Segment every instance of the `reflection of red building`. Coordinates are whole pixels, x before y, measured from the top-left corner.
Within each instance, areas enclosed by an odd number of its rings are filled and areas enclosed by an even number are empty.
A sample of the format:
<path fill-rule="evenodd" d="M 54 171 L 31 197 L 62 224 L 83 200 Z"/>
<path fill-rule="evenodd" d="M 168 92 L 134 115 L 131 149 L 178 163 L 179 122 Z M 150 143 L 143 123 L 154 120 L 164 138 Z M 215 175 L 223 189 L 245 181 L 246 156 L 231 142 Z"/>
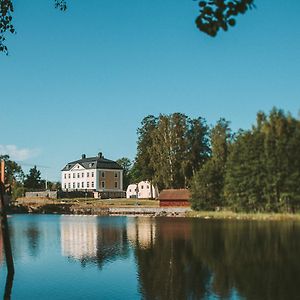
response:
<path fill-rule="evenodd" d="M 163 220 L 160 222 L 159 231 L 160 236 L 165 240 L 175 240 L 177 239 L 190 240 L 191 236 L 191 223 L 187 222 L 185 218 L 174 218 L 171 223 L 169 220 Z"/>
<path fill-rule="evenodd" d="M 160 193 L 158 198 L 160 202 L 160 207 L 173 206 L 185 206 L 183 207 L 190 206 L 189 198 L 190 200 L 190 194 L 189 190 L 185 189 L 165 189 Z"/>

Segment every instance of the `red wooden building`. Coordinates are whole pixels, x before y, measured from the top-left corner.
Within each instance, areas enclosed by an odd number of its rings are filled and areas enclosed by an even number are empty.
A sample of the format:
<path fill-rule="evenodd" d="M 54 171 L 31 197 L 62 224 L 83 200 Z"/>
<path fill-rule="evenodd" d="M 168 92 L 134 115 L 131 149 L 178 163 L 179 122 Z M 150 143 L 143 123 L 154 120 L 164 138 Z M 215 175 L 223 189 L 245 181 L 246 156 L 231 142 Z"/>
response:
<path fill-rule="evenodd" d="M 160 193 L 158 198 L 160 202 L 160 207 L 173 206 L 186 206 L 184 207 L 190 206 L 190 202 L 189 201 L 190 197 L 190 193 L 188 189 L 165 189 Z"/>

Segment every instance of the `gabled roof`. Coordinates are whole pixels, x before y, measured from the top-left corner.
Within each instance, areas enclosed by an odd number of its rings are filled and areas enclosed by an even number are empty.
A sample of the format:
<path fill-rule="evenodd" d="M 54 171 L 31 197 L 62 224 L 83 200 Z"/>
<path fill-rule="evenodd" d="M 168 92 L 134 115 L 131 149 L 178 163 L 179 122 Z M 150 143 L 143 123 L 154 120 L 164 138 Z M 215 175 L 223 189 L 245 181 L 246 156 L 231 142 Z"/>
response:
<path fill-rule="evenodd" d="M 72 169 L 76 164 L 79 164 L 86 169 L 106 169 L 121 170 L 123 169 L 119 164 L 114 161 L 105 158 L 101 155 L 99 155 L 95 157 L 90 157 L 86 158 L 84 155 L 82 159 L 81 159 L 71 162 L 70 162 L 61 170 L 64 171 L 68 171 Z"/>
<path fill-rule="evenodd" d="M 159 195 L 158 199 L 161 200 L 170 201 L 170 200 L 174 201 L 178 201 L 189 200 L 190 198 L 190 193 L 188 189 L 164 189 Z"/>

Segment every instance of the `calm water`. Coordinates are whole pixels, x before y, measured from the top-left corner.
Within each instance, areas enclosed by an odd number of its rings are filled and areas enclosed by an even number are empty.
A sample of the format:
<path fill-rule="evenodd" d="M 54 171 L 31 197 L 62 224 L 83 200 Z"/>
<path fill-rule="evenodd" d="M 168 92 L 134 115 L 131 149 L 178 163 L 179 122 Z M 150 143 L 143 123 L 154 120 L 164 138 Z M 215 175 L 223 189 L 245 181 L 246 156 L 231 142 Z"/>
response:
<path fill-rule="evenodd" d="M 221 221 L 173 218 L 98 217 L 88 216 L 23 215 L 15 215 L 9 218 L 16 271 L 11 294 L 12 299 L 172 299 L 252 299 L 257 300 L 300 299 L 300 223 L 287 222 L 231 221 Z M 6 269 L 2 254 L 0 258 L 1 263 L 0 276 L 1 294 L 5 291 Z"/>

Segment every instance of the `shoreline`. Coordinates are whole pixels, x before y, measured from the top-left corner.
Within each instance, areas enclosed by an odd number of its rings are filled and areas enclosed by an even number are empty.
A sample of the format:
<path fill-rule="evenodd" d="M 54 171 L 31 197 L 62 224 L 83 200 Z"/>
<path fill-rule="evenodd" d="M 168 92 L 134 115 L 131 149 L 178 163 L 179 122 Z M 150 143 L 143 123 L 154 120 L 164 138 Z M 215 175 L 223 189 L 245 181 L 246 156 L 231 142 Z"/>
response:
<path fill-rule="evenodd" d="M 17 201 L 7 209 L 9 214 L 18 214 L 22 213 L 27 214 L 55 214 L 109 216 L 132 216 L 155 217 L 179 217 L 222 220 L 237 220 L 270 221 L 300 221 L 300 214 L 298 213 L 293 214 L 289 213 L 255 213 L 235 212 L 227 210 L 221 211 L 195 211 L 188 207 L 158 207 L 158 201 L 151 200 L 144 203 L 132 201 L 122 202 L 113 202 L 116 200 L 108 200 L 100 202 L 92 201 L 53 201 L 48 199 L 47 201 L 29 201 L 26 203 L 23 201 L 19 202 Z"/>

